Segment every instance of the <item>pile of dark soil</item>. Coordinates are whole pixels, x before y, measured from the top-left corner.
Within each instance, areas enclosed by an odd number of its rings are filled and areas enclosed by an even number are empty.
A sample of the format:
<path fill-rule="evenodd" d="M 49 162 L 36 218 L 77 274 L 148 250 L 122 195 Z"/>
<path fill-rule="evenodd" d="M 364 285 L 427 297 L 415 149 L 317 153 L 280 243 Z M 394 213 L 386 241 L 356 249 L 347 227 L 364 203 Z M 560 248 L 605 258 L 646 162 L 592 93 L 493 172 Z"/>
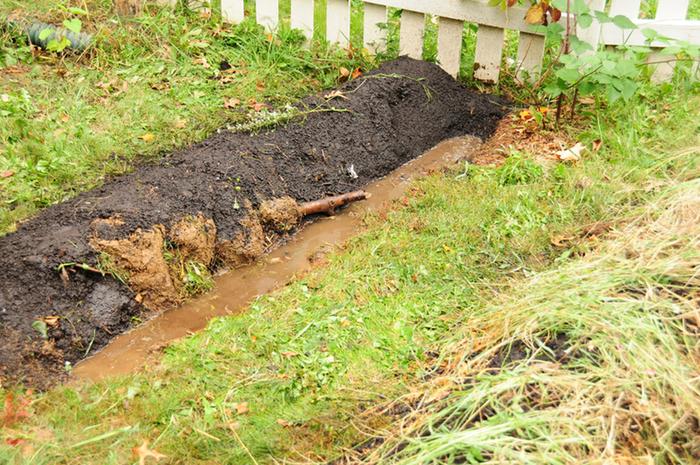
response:
<path fill-rule="evenodd" d="M 0 379 L 3 385 L 22 383 L 43 389 L 65 377 L 64 363 L 77 361 L 105 345 L 113 337 L 143 319 L 177 304 L 184 297 L 182 276 L 173 270 L 192 263 L 211 269 L 222 266 L 233 267 L 259 257 L 287 228 L 261 218 L 259 210 L 263 202 L 288 196 L 297 201 L 309 201 L 354 190 L 404 164 L 446 138 L 468 134 L 484 138 L 490 136 L 507 109 L 494 97 L 468 91 L 437 66 L 403 57 L 341 87 L 340 94 L 311 96 L 298 107 L 319 109 L 265 134 L 234 133 L 224 130 L 201 143 L 108 182 L 104 186 L 47 209 L 0 241 Z"/>

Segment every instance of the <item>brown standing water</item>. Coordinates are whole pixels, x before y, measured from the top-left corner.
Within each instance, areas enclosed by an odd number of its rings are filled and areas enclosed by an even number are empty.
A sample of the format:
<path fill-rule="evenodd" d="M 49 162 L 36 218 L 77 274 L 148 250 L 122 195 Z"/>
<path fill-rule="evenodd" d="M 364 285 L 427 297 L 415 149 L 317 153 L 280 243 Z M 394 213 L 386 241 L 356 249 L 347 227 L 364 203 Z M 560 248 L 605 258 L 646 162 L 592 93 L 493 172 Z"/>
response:
<path fill-rule="evenodd" d="M 452 165 L 458 160 L 469 159 L 481 142 L 478 138 L 467 136 L 447 140 L 383 178 L 368 185 L 365 190 L 372 195 L 368 200 L 351 205 L 336 216 L 320 219 L 307 225 L 288 242 L 272 252 L 258 263 L 236 269 L 218 277 L 214 291 L 183 306 L 167 312 L 116 338 L 100 352 L 78 364 L 73 371 L 73 378 L 95 381 L 106 377 L 125 374 L 138 370 L 154 361 L 159 350 L 173 341 L 203 329 L 212 318 L 225 315 L 232 315 L 243 312 L 256 297 L 270 292 L 285 285 L 296 276 L 307 271 L 313 266 L 315 258 L 352 237 L 361 229 L 364 214 L 384 208 L 404 194 L 412 180 L 433 170 Z"/>

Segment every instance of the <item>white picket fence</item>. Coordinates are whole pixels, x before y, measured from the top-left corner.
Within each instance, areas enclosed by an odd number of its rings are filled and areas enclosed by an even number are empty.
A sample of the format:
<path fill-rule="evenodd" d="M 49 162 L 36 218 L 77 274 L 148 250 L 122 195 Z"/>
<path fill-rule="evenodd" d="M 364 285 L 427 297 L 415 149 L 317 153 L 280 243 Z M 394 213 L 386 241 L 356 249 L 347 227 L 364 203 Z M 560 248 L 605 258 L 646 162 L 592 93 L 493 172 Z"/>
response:
<path fill-rule="evenodd" d="M 363 35 L 364 46 L 375 53 L 386 46 L 386 27 L 388 7 L 401 9 L 399 46 L 400 54 L 418 58 L 422 58 L 426 14 L 438 19 L 438 62 L 451 75 L 458 75 L 462 57 L 462 37 L 465 22 L 478 24 L 474 62 L 474 77 L 482 81 L 497 82 L 500 74 L 506 30 L 520 31 L 516 68 L 536 75 L 541 69 L 544 52 L 544 39 L 524 21 L 525 7 L 517 6 L 504 11 L 488 5 L 488 0 L 363 0 L 364 14 Z M 700 22 L 686 19 L 690 0 L 658 0 L 655 19 L 639 19 L 641 0 L 585 0 L 592 9 L 603 10 L 609 3 L 609 16 L 623 15 L 633 20 L 640 28 L 635 30 L 623 30 L 610 23 L 602 25 L 595 23 L 588 28 L 578 30 L 579 37 L 596 47 L 600 45 L 646 45 L 645 38 L 641 32 L 643 28 L 655 29 L 661 36 L 700 44 Z M 326 39 L 344 46 L 349 43 L 352 14 L 349 0 L 327 0 Z M 291 0 L 291 26 L 301 30 L 310 38 L 314 30 L 314 0 Z M 267 28 L 274 29 L 279 25 L 279 0 L 255 0 L 256 21 Z M 236 23 L 244 20 L 244 0 L 220 0 L 221 14 L 225 21 Z M 660 80 L 670 77 L 673 71 L 673 63 L 656 65 L 655 78 Z M 656 51 L 651 58 L 652 62 L 660 61 Z M 663 48 L 666 44 L 658 41 L 653 46 Z M 160 0 L 172 4 L 176 0 Z"/>

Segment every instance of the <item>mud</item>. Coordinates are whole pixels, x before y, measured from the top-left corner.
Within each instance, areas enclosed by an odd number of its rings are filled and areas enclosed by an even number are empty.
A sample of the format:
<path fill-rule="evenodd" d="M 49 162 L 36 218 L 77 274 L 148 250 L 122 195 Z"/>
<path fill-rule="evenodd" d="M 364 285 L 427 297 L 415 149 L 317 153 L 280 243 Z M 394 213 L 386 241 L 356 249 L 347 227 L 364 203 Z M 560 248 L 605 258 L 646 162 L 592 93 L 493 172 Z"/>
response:
<path fill-rule="evenodd" d="M 101 187 L 49 208 L 0 241 L 0 382 L 4 385 L 22 383 L 43 389 L 65 378 L 64 362 L 76 363 L 140 321 L 151 318 L 154 313 L 177 305 L 183 298 L 171 272 L 165 273 L 166 253 L 171 247 L 204 262 L 211 258 L 210 267 L 235 267 L 256 259 L 279 240 L 279 233 L 262 223 L 259 210 L 263 201 L 289 197 L 300 203 L 355 190 L 392 171 L 444 139 L 467 134 L 484 138 L 490 135 L 507 109 L 495 98 L 466 90 L 435 65 L 402 58 L 341 87 L 346 99 L 325 100 L 321 94 L 304 100 L 299 107 L 317 110 L 276 130 L 258 134 L 234 133 L 223 130 L 203 142 L 137 169 L 134 173 L 109 180 Z M 35 328 L 38 320 L 58 323 L 47 325 L 46 338 Z M 195 222 L 194 230 L 182 222 Z"/>
<path fill-rule="evenodd" d="M 420 157 L 397 169 L 387 176 L 365 187 L 371 196 L 367 201 L 355 203 L 334 217 L 323 217 L 307 225 L 288 241 L 270 253 L 265 259 L 218 276 L 214 291 L 157 317 L 117 337 L 100 352 L 78 364 L 73 372 L 75 379 L 95 381 L 106 377 L 125 374 L 141 369 L 158 360 L 161 348 L 174 340 L 203 329 L 213 317 L 238 314 L 246 309 L 249 303 L 258 296 L 282 287 L 293 279 L 316 266 L 330 250 L 342 244 L 362 229 L 365 215 L 369 213 L 380 214 L 403 196 L 415 178 L 465 159 L 471 160 L 473 154 L 481 145 L 478 138 L 468 136 L 446 140 Z"/>

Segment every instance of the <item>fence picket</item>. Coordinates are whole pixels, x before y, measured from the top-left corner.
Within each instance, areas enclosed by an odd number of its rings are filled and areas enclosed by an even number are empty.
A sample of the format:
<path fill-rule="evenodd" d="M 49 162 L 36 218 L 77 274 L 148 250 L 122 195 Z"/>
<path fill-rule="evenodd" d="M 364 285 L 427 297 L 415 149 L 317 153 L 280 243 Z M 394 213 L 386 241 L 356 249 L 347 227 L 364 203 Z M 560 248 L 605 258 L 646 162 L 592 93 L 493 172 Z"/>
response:
<path fill-rule="evenodd" d="M 400 53 L 418 59 L 422 58 L 424 41 L 426 15 L 439 18 L 438 37 L 438 61 L 451 75 L 458 75 L 460 68 L 463 22 L 478 24 L 474 77 L 479 80 L 498 82 L 506 29 L 520 31 L 518 50 L 518 71 L 526 71 L 531 75 L 537 74 L 541 69 L 544 52 L 544 38 L 525 21 L 525 7 L 517 4 L 505 12 L 488 5 L 488 0 L 356 0 L 364 6 L 364 46 L 374 54 L 386 49 L 387 29 L 379 25 L 386 24 L 388 8 L 402 9 L 399 39 Z M 594 47 L 603 46 L 627 45 L 649 46 L 653 48 L 649 61 L 655 68 L 652 80 L 659 81 L 670 79 L 674 71 L 674 63 L 655 63 L 666 58 L 659 52 L 669 44 L 663 40 L 648 42 L 641 30 L 648 28 L 653 29 L 660 36 L 700 45 L 700 21 L 686 20 L 690 0 L 658 0 L 656 19 L 639 19 L 642 0 L 582 0 L 593 10 L 606 10 L 606 4 L 610 3 L 609 16 L 625 15 L 637 25 L 637 29 L 623 29 L 613 23 L 600 24 L 594 17 L 592 26 L 587 28 L 577 27 L 577 36 Z M 326 39 L 345 47 L 349 42 L 352 0 L 327 0 Z M 315 0 L 291 0 L 291 26 L 302 30 L 307 37 L 313 37 Z M 242 21 L 245 15 L 244 0 L 197 0 L 203 11 L 208 11 L 211 4 L 220 5 L 223 21 L 236 23 Z M 276 29 L 279 23 L 279 0 L 249 0 L 256 2 L 256 22 L 268 29 Z M 178 0 L 143 0 L 164 5 L 175 5 Z"/>
<path fill-rule="evenodd" d="M 495 83 L 499 80 L 500 68 L 505 32 L 503 29 L 489 26 L 479 25 L 477 33 L 477 38 L 475 58 L 475 68 L 474 77 L 479 80 Z"/>
<path fill-rule="evenodd" d="M 273 30 L 277 28 L 279 20 L 279 0 L 256 0 L 256 19 L 258 23 L 266 29 Z"/>
<path fill-rule="evenodd" d="M 519 37 L 518 56 L 517 64 L 518 74 L 522 72 L 527 72 L 531 79 L 540 73 L 545 49 L 545 41 L 543 36 L 521 32 Z"/>
<path fill-rule="evenodd" d="M 291 27 L 302 30 L 305 36 L 310 39 L 313 38 L 314 28 L 314 0 L 291 0 Z"/>
<path fill-rule="evenodd" d="M 400 34 L 399 46 L 401 55 L 407 55 L 412 58 L 418 59 L 422 59 L 424 31 L 425 33 L 425 18 L 424 14 L 406 10 L 404 10 L 401 15 Z"/>
<path fill-rule="evenodd" d="M 627 17 L 633 20 L 639 18 L 641 2 L 641 0 L 613 0 L 610 7 L 609 15 L 612 16 L 622 15 Z"/>
<path fill-rule="evenodd" d="M 657 8 L 656 19 L 659 20 L 683 20 L 687 18 L 689 5 L 689 0 L 659 0 Z"/>
<path fill-rule="evenodd" d="M 222 17 L 225 22 L 236 23 L 243 21 L 244 17 L 244 0 L 221 0 L 221 9 Z"/>
<path fill-rule="evenodd" d="M 384 6 L 366 3 L 364 6 L 364 45 L 370 52 L 375 53 L 385 50 L 386 46 L 386 39 L 387 33 L 385 28 L 379 26 L 387 22 L 387 8 Z"/>
<path fill-rule="evenodd" d="M 342 46 L 346 46 L 349 44 L 350 26 L 350 2 L 347 0 L 327 0 L 327 40 L 332 43 L 337 43 Z"/>
<path fill-rule="evenodd" d="M 657 8 L 656 19 L 661 21 L 666 20 L 682 20 L 686 19 L 689 5 L 689 0 L 659 0 Z M 671 81 L 675 70 L 675 63 L 659 63 L 649 65 L 655 68 L 651 77 L 652 81 L 657 83 Z M 648 56 L 648 62 L 652 63 L 662 61 L 670 57 L 662 55 L 657 48 Z"/>
<path fill-rule="evenodd" d="M 461 61 L 462 39 L 462 35 L 464 28 L 464 23 L 461 21 L 442 17 L 439 18 L 438 41 L 438 60 L 444 70 L 454 77 L 459 74 Z"/>

